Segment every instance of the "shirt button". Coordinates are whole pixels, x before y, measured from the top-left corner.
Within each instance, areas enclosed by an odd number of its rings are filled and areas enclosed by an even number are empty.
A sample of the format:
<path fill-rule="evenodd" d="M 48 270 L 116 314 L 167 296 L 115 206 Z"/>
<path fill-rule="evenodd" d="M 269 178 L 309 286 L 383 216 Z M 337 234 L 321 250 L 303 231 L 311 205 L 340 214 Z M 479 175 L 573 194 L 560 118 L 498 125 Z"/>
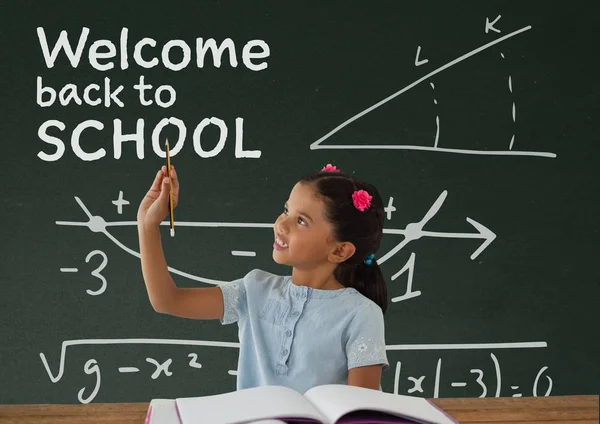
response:
<path fill-rule="evenodd" d="M 287 330 L 286 332 L 286 336 L 289 337 L 290 337 L 292 333 L 291 334 L 291 330 Z"/>
<path fill-rule="evenodd" d="M 282 352 L 283 357 L 284 356 L 288 354 L 288 350 L 286 349 L 285 348 Z"/>

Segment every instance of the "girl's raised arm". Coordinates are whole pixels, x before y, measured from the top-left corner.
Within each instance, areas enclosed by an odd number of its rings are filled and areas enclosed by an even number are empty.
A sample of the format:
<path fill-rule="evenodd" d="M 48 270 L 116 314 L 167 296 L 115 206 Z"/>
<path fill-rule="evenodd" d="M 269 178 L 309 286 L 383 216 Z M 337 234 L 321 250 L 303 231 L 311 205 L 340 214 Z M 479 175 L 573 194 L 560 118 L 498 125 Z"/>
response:
<path fill-rule="evenodd" d="M 160 224 L 168 214 L 169 204 L 169 182 L 165 165 L 158 172 L 150 189 L 140 204 L 137 217 L 138 231 L 142 271 L 150 301 L 155 311 L 181 317 L 199 319 L 221 319 L 223 315 L 223 295 L 221 289 L 217 287 L 203 288 L 177 288 L 169 272 L 162 248 L 159 228 Z M 179 194 L 179 182 L 174 168 L 171 169 L 171 176 L 174 206 L 178 204 Z"/>

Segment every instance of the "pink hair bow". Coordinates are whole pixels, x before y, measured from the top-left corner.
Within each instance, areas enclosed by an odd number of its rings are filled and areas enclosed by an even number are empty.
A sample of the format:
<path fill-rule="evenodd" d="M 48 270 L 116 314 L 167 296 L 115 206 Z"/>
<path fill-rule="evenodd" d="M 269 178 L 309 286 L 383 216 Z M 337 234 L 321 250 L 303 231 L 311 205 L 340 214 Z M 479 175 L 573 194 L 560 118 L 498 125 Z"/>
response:
<path fill-rule="evenodd" d="M 326 166 L 321 169 L 321 172 L 340 172 L 340 170 L 335 166 L 331 164 L 327 164 Z"/>
<path fill-rule="evenodd" d="M 353 204 L 358 210 L 362 212 L 370 207 L 371 203 L 372 197 L 367 191 L 363 190 L 357 190 L 352 194 Z"/>

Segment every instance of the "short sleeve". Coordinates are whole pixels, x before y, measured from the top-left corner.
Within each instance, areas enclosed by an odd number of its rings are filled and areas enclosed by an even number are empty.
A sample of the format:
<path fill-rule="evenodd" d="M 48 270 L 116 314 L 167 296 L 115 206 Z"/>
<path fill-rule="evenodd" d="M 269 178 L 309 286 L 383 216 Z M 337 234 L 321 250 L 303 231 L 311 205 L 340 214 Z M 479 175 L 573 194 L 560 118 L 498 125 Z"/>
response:
<path fill-rule="evenodd" d="M 217 286 L 221 289 L 223 296 L 223 318 L 220 320 L 221 324 L 225 325 L 237 322 L 246 314 L 247 308 L 246 281 L 246 277 L 229 282 L 223 283 Z"/>
<path fill-rule="evenodd" d="M 384 324 L 383 313 L 380 307 L 374 303 L 370 302 L 362 306 L 357 312 L 350 324 L 348 331 L 349 337 L 346 346 L 346 352 L 348 364 L 348 369 L 363 366 L 382 364 L 385 369 L 389 364 L 387 358 L 385 340 L 385 328 Z"/>

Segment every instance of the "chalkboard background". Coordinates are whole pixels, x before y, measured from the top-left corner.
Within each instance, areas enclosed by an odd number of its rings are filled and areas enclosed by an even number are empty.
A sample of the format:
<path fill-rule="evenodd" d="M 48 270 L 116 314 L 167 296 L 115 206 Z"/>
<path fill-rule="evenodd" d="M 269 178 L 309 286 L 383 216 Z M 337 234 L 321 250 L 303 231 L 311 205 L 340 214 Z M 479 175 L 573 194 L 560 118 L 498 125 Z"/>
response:
<path fill-rule="evenodd" d="M 391 206 L 379 259 L 417 230 L 413 238 L 382 264 L 392 299 L 386 318 L 389 367 L 382 380 L 383 391 L 429 397 L 525 396 L 598 393 L 600 377 L 597 329 L 600 286 L 598 235 L 599 90 L 592 3 L 575 2 L 559 9 L 544 2 L 362 2 L 305 2 L 300 4 L 233 2 L 52 2 L 11 1 L 0 5 L 2 36 L 0 71 L 3 160 L 2 233 L 0 283 L 0 403 L 144 402 L 154 397 L 193 396 L 235 390 L 237 327 L 164 316 L 152 311 L 141 275 L 135 219 L 137 207 L 163 159 L 152 150 L 152 131 L 163 118 L 178 118 L 188 131 L 173 160 L 182 181 L 182 200 L 176 212 L 177 236 L 171 239 L 164 226 L 164 249 L 179 286 L 209 286 L 197 278 L 229 281 L 256 267 L 285 274 L 289 272 L 271 262 L 272 224 L 296 179 L 330 162 L 374 183 Z M 42 108 L 36 101 L 36 77 L 58 92 L 67 84 L 77 84 L 80 99 L 87 85 L 98 84 L 102 95 L 107 76 L 123 105 L 54 104 Z M 205 118 L 220 118 L 229 131 L 223 148 L 215 157 L 201 158 L 194 149 L 193 132 Z M 61 50 L 51 68 L 46 65 L 36 28 L 42 27 L 50 50 L 65 29 L 74 49 L 85 26 L 90 31 L 76 68 Z M 196 39 L 233 40 L 238 65 L 234 68 L 226 54 L 217 68 L 208 52 L 203 68 L 196 65 Z M 159 55 L 164 45 L 177 38 L 192 48 L 190 65 L 178 71 L 166 69 Z M 113 68 L 103 72 L 91 66 L 88 53 L 94 40 L 110 40 L 116 48 Z M 172 106 L 141 105 L 135 86 L 143 74 L 151 100 L 160 85 L 170 85 L 177 95 Z M 117 160 L 113 143 L 114 119 L 121 120 L 124 134 L 135 133 L 137 120 L 144 119 L 142 160 L 133 141 L 125 142 Z M 81 149 L 89 153 L 105 148 L 105 156 L 88 162 L 73 152 L 70 135 L 85 120 L 97 120 L 104 129 L 89 128 L 81 133 Z M 268 57 L 251 59 L 267 68 L 253 71 L 242 60 L 244 44 L 262 39 L 269 49 Z M 145 36 L 156 40 L 156 47 L 143 47 L 144 58 L 159 57 L 158 65 L 147 70 L 134 62 L 134 45 Z M 211 123 L 201 134 L 201 148 L 211 152 L 219 140 L 219 128 Z M 38 134 L 40 126 L 55 119 L 65 127 L 50 126 L 45 132 L 64 141 L 64 154 Z M 120 33 L 127 27 L 128 68 L 121 70 Z M 236 157 L 236 135 L 246 151 L 260 151 L 260 158 Z M 159 133 L 175 144 L 179 134 L 172 124 Z M 420 231 L 415 226 L 433 206 L 436 211 Z M 173 47 L 169 60 L 180 64 L 182 51 Z M 254 257 L 234 255 L 232 251 L 256 252 Z M 400 94 L 361 114 L 401 90 Z M 235 126 L 241 117 L 243 135 Z"/>

